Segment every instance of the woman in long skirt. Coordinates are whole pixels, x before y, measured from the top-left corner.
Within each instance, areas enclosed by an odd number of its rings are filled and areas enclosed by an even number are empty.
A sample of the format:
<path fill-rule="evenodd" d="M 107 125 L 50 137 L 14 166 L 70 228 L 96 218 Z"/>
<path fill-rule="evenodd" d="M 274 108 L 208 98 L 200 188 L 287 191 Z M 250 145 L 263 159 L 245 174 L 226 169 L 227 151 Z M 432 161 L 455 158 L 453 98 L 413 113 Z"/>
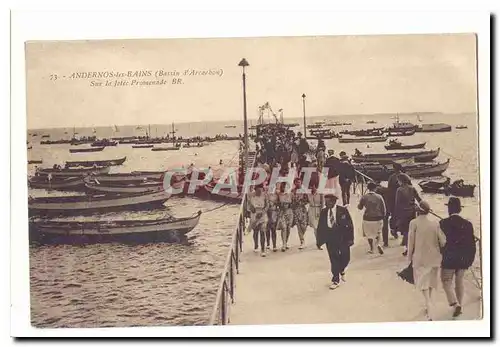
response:
<path fill-rule="evenodd" d="M 259 242 L 259 237 L 260 235 L 261 256 L 266 257 L 265 248 L 265 231 L 267 227 L 267 207 L 268 205 L 266 196 L 263 192 L 263 185 L 255 186 L 255 192 L 249 196 L 249 209 L 251 213 L 250 220 L 250 224 L 253 231 L 254 247 L 254 252 L 258 252 Z"/>
<path fill-rule="evenodd" d="M 283 252 L 289 249 L 288 242 L 291 227 L 292 227 L 294 217 L 292 207 L 292 193 L 285 191 L 286 187 L 286 183 L 284 182 L 280 185 L 280 190 L 278 194 L 279 206 L 278 229 L 281 230 L 282 248 Z"/>
<path fill-rule="evenodd" d="M 324 202 L 323 195 L 317 192 L 317 187 L 314 185 L 311 190 L 311 194 L 308 195 L 308 201 L 309 205 L 308 210 L 308 225 L 313 228 L 315 236 L 317 242 L 317 229 L 320 215 Z M 321 246 L 318 246 L 318 249 L 322 250 Z"/>
<path fill-rule="evenodd" d="M 303 193 L 299 193 L 296 191 L 293 195 L 293 202 L 292 206 L 294 217 L 294 222 L 297 227 L 300 244 L 299 249 L 303 249 L 305 242 L 304 237 L 308 224 L 308 215 L 307 208 L 308 200 L 307 195 Z"/>
<path fill-rule="evenodd" d="M 268 200 L 268 207 L 267 211 L 268 215 L 268 220 L 266 233 L 266 237 L 267 249 L 271 248 L 270 247 L 270 242 L 272 239 L 273 248 L 273 252 L 277 252 L 276 241 L 277 236 L 276 233 L 279 211 L 279 198 L 277 193 L 274 191 L 272 192 L 268 192 L 267 196 Z"/>

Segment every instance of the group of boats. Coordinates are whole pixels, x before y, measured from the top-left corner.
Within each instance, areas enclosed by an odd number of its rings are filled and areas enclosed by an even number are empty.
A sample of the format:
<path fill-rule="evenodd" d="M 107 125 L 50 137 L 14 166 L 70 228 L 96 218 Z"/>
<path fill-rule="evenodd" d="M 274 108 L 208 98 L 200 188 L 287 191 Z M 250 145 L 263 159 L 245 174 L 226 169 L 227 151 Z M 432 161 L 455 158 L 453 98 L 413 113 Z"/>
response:
<path fill-rule="evenodd" d="M 127 157 L 116 159 L 93 161 L 67 161 L 64 167 L 43 168 L 37 170 L 35 175 L 28 180 L 28 184 L 31 189 L 43 189 L 51 191 L 75 192 L 71 195 L 28 197 L 28 206 L 30 218 L 30 240 L 44 243 L 69 243 L 74 244 L 102 242 L 148 242 L 178 240 L 183 237 L 197 225 L 201 216 L 201 211 L 187 218 L 178 218 L 171 216 L 152 220 L 130 218 L 114 220 L 103 220 L 99 218 L 91 220 L 73 220 L 66 217 L 101 215 L 109 212 L 165 210 L 164 203 L 172 196 L 171 192 L 165 190 L 163 184 L 164 171 L 148 172 L 139 171 L 128 173 L 109 173 L 111 166 L 123 164 Z M 171 183 L 172 188 L 182 188 L 186 180 L 186 176 L 173 175 Z"/>

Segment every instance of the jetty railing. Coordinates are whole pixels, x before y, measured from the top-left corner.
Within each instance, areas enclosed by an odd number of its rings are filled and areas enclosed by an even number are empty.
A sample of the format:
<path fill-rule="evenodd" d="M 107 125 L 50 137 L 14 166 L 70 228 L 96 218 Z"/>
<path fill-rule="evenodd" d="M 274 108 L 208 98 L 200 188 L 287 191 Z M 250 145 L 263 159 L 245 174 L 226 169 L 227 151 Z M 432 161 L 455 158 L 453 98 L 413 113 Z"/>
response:
<path fill-rule="evenodd" d="M 236 276 L 239 272 L 239 265 L 243 244 L 243 235 L 246 228 L 246 204 L 247 194 L 245 193 L 241 202 L 237 226 L 233 234 L 229 251 L 226 259 L 217 293 L 215 304 L 210 318 L 209 325 L 227 325 L 229 322 L 230 308 L 233 303 L 235 298 Z M 249 153 L 249 158 L 251 162 L 249 166 L 247 162 L 247 167 L 254 167 L 255 163 L 255 157 L 254 153 Z"/>

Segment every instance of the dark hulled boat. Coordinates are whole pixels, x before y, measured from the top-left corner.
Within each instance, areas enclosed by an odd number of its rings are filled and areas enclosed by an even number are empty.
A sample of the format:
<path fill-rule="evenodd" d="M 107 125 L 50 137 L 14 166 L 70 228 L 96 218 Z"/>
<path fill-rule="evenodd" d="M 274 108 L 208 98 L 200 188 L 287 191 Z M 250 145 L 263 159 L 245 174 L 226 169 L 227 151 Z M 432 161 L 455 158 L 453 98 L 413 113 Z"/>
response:
<path fill-rule="evenodd" d="M 33 160 L 28 160 L 28 164 L 42 164 L 43 162 L 43 160 L 41 159 L 35 159 Z"/>
<path fill-rule="evenodd" d="M 442 178 L 422 181 L 418 183 L 424 193 L 446 194 L 447 196 L 452 195 L 462 197 L 473 197 L 476 185 L 470 184 L 464 184 L 462 180 L 458 180 L 450 184 L 450 178 L 446 177 Z"/>
<path fill-rule="evenodd" d="M 139 148 L 152 148 L 155 146 L 152 144 L 139 144 L 135 145 L 132 145 L 132 148 L 138 149 Z"/>
<path fill-rule="evenodd" d="M 409 159 L 413 159 L 414 161 L 421 162 L 431 161 L 436 158 L 439 154 L 440 148 L 434 150 L 422 151 L 386 153 L 377 153 L 369 154 L 353 155 L 352 160 L 356 162 L 369 162 L 388 163 L 400 160 Z"/>
<path fill-rule="evenodd" d="M 413 178 L 433 177 L 438 176 L 445 172 L 449 166 L 450 158 L 447 161 L 439 163 L 440 162 L 422 163 L 416 163 L 407 165 L 403 165 L 403 171 Z M 362 164 L 354 164 L 354 168 L 364 174 L 375 180 L 386 181 L 395 172 L 392 164 L 384 164 L 364 163 Z"/>
<path fill-rule="evenodd" d="M 47 176 L 35 176 L 28 180 L 28 186 L 33 189 L 64 190 L 79 190 L 84 188 L 84 182 L 82 177 L 70 177 L 54 178 L 49 180 Z"/>
<path fill-rule="evenodd" d="M 44 175 L 61 176 L 73 176 L 71 177 L 80 176 L 84 176 L 92 174 L 105 174 L 109 172 L 110 168 L 108 165 L 104 167 L 90 168 L 66 168 L 62 169 L 50 168 L 40 169 L 36 172 L 40 175 Z"/>
<path fill-rule="evenodd" d="M 153 193 L 122 195 L 87 195 L 46 197 L 28 198 L 28 206 L 30 215 L 39 215 L 43 216 L 60 215 L 83 215 L 97 212 L 102 213 L 113 211 L 130 210 L 142 210 L 162 206 L 165 201 L 171 196 L 167 193 L 162 191 Z"/>
<path fill-rule="evenodd" d="M 70 148 L 69 151 L 71 153 L 82 153 L 93 152 L 97 152 L 101 151 L 106 147 L 91 147 L 89 148 Z"/>
<path fill-rule="evenodd" d="M 98 140 L 91 143 L 91 146 L 94 147 L 100 147 L 113 146 L 117 146 L 118 143 L 119 142 L 106 139 L 101 139 L 103 140 Z"/>
<path fill-rule="evenodd" d="M 339 143 L 360 143 L 379 142 L 384 142 L 388 139 L 387 138 L 386 136 L 373 136 L 369 137 L 353 137 L 347 138 L 343 137 L 339 137 Z"/>
<path fill-rule="evenodd" d="M 98 166 L 96 167 L 105 166 L 116 166 L 121 165 L 125 162 L 126 158 L 126 157 L 121 158 L 106 160 L 101 160 L 79 161 L 66 161 L 65 165 L 67 166 L 65 167 L 93 167 Z"/>
<path fill-rule="evenodd" d="M 30 241 L 36 241 L 40 243 L 59 244 L 73 244 L 106 243 L 114 242 L 135 243 L 175 241 L 184 236 L 197 226 L 201 217 L 201 210 L 198 213 L 190 217 L 182 218 L 171 217 L 153 220 L 132 220 L 128 219 L 124 220 L 99 221 L 50 221 L 40 220 L 30 222 L 29 228 L 30 232 Z"/>
<path fill-rule="evenodd" d="M 418 143 L 416 144 L 406 145 L 398 141 L 392 140 L 390 142 L 389 140 L 389 145 L 384 146 L 386 150 L 402 150 L 417 149 L 424 148 L 426 143 L 427 142 Z"/>

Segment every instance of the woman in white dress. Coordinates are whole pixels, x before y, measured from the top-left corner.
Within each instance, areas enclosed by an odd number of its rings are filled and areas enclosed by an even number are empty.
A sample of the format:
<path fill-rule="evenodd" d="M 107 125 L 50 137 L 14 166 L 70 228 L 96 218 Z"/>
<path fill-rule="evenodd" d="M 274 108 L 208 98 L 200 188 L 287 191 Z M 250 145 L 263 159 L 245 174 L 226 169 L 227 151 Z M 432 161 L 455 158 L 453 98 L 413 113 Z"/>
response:
<path fill-rule="evenodd" d="M 255 192 L 249 196 L 248 202 L 249 204 L 249 209 L 251 214 L 250 219 L 250 224 L 253 231 L 254 247 L 254 251 L 258 253 L 259 243 L 259 238 L 260 236 L 261 256 L 266 257 L 265 248 L 265 233 L 267 226 L 267 209 L 268 205 L 267 198 L 263 191 L 263 185 L 259 185 L 255 187 Z"/>
<path fill-rule="evenodd" d="M 441 249 L 446 244 L 446 238 L 439 225 L 438 221 L 433 219 L 427 218 L 431 208 L 427 202 L 421 201 L 419 205 L 418 217 L 410 221 L 409 227 L 408 250 L 408 259 L 413 265 L 415 282 L 415 286 L 422 292 L 425 302 L 425 313 L 429 321 L 432 320 L 431 310 L 432 308 L 432 292 L 437 288 L 438 282 L 438 275 L 442 260 Z"/>

